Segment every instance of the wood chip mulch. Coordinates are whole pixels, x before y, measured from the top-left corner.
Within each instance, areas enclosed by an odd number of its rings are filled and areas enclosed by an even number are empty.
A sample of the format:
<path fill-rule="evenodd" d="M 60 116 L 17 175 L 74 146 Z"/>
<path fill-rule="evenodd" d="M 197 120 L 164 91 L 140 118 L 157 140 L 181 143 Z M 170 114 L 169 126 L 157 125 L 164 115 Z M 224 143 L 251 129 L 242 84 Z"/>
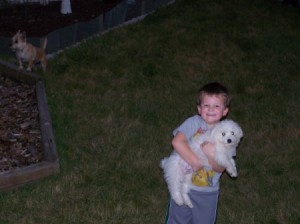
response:
<path fill-rule="evenodd" d="M 0 172 L 6 171 L 26 166 L 40 162 L 43 158 L 43 154 L 41 144 L 41 136 L 38 107 L 36 96 L 35 86 L 15 82 L 9 79 L 0 76 L 0 115 L 1 113 L 0 122 Z"/>

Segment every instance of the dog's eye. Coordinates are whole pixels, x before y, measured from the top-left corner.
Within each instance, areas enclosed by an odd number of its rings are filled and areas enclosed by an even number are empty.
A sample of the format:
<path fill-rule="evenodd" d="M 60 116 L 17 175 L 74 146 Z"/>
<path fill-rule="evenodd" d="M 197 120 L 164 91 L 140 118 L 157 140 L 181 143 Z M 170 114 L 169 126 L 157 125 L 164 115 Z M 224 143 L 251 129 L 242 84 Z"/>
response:
<path fill-rule="evenodd" d="M 232 135 L 234 135 L 234 132 L 231 132 Z"/>
<path fill-rule="evenodd" d="M 223 131 L 222 136 L 225 136 L 225 132 L 224 133 Z"/>

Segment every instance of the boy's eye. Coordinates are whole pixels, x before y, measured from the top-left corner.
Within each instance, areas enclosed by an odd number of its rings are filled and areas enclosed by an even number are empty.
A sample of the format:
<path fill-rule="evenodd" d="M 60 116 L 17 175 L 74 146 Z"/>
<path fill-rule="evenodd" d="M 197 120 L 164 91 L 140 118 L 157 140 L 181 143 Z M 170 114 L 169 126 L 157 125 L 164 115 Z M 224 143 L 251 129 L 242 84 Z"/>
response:
<path fill-rule="evenodd" d="M 225 132 L 224 133 L 223 131 L 222 136 L 225 136 Z"/>
<path fill-rule="evenodd" d="M 234 135 L 234 132 L 231 132 L 232 135 Z"/>

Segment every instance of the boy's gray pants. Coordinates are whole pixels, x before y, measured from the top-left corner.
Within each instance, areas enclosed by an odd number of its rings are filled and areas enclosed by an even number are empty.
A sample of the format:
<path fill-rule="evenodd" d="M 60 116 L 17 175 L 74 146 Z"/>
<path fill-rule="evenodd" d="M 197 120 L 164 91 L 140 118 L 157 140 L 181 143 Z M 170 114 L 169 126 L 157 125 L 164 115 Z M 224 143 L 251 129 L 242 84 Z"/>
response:
<path fill-rule="evenodd" d="M 219 191 L 211 192 L 200 192 L 191 190 L 189 195 L 193 204 L 193 208 L 190 208 L 184 205 L 178 206 L 171 198 L 166 217 L 165 224 L 213 224 L 215 223 L 217 208 L 219 193 Z"/>

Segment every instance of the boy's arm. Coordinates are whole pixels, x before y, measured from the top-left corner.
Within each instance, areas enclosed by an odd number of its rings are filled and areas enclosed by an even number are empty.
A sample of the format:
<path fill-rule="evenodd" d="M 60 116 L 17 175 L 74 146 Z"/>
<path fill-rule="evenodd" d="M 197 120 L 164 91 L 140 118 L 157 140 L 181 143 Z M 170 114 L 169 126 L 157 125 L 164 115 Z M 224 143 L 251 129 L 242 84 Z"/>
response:
<path fill-rule="evenodd" d="M 172 145 L 173 147 L 181 157 L 184 161 L 185 161 L 192 167 L 194 171 L 198 170 L 203 167 L 200 160 L 190 148 L 188 144 L 187 140 L 185 136 L 182 132 L 177 132 L 172 141 Z"/>
<path fill-rule="evenodd" d="M 225 170 L 223 166 L 218 165 L 214 159 L 215 149 L 214 144 L 213 144 L 209 142 L 204 142 L 201 146 L 203 151 L 207 157 L 208 159 L 208 161 L 211 166 L 213 170 L 219 173 L 221 173 Z"/>

